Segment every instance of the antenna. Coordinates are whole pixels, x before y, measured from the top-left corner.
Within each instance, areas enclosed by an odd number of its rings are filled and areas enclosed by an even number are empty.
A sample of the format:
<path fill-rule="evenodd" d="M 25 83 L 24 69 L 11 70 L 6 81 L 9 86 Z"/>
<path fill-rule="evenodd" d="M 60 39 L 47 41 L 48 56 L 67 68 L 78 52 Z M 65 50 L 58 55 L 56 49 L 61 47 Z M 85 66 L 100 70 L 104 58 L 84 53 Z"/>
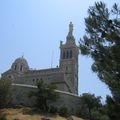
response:
<path fill-rule="evenodd" d="M 51 69 L 53 66 L 53 61 L 54 51 L 52 51 L 51 58 Z"/>
<path fill-rule="evenodd" d="M 24 52 L 22 52 L 22 58 L 24 58 Z"/>

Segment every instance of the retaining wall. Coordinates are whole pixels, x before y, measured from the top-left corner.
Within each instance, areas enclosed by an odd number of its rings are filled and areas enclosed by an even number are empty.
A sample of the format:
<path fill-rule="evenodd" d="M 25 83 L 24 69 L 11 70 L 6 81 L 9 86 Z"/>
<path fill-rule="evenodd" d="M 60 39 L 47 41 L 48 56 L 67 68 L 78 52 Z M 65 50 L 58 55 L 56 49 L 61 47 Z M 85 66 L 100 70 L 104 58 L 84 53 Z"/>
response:
<path fill-rule="evenodd" d="M 30 85 L 16 84 L 11 85 L 13 86 L 13 95 L 12 104 L 17 105 L 23 105 L 33 107 L 35 103 L 35 97 L 29 98 L 28 95 L 30 91 L 34 91 L 38 89 L 36 88 L 38 87 Z M 55 102 L 50 105 L 52 105 L 59 108 L 63 106 L 65 106 L 74 112 L 76 112 L 78 109 L 79 104 L 80 106 L 80 100 L 78 95 L 77 97 L 77 95 L 66 92 L 61 91 L 57 90 L 54 90 L 60 94 L 60 98 Z"/>

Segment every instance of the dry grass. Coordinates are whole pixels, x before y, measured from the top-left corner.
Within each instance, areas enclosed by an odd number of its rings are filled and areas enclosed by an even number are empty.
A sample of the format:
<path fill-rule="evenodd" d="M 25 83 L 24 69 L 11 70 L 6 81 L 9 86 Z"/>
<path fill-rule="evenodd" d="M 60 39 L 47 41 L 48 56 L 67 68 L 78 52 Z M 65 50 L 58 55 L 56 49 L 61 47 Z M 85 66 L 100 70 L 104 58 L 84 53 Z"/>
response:
<path fill-rule="evenodd" d="M 52 116 L 48 115 L 39 114 L 35 112 L 29 108 L 25 107 L 21 107 L 23 108 L 12 108 L 4 109 L 0 110 L 0 113 L 4 114 L 7 118 L 7 120 L 16 120 L 14 119 L 19 120 L 42 120 L 40 119 L 46 117 L 51 119 L 52 120 L 66 120 L 68 119 L 58 116 L 60 115 L 56 115 Z M 73 116 L 72 115 L 73 120 L 83 120 L 83 119 Z"/>

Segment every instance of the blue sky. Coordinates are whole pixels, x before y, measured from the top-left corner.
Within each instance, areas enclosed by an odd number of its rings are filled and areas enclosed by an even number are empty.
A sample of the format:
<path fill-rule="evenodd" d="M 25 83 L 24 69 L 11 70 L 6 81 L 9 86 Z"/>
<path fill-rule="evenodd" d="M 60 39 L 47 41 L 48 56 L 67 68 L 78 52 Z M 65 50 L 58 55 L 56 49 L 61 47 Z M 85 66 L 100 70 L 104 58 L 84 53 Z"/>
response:
<path fill-rule="evenodd" d="M 60 40 L 65 42 L 68 31 L 68 26 L 70 21 L 72 21 L 74 25 L 74 35 L 76 39 L 77 45 L 79 40 L 84 35 L 85 31 L 84 19 L 87 15 L 87 10 L 89 6 L 94 5 L 95 0 L 83 0 L 85 1 L 79 0 L 0 0 L 0 74 L 9 69 L 16 58 L 21 57 L 24 53 L 24 56 L 27 60 L 29 64 L 30 68 L 36 69 L 51 68 L 51 58 L 53 54 L 53 67 L 56 67 L 59 63 L 60 49 L 59 51 Z M 110 92 L 106 85 L 97 78 L 96 74 L 91 71 L 91 67 L 92 61 L 90 58 L 83 56 L 79 55 L 79 94 L 86 92 L 94 93 L 97 96 L 102 96 L 104 101 L 106 94 L 110 94 Z M 119 0 L 104 0 L 108 7 L 112 7 L 113 2 L 119 3 Z"/>

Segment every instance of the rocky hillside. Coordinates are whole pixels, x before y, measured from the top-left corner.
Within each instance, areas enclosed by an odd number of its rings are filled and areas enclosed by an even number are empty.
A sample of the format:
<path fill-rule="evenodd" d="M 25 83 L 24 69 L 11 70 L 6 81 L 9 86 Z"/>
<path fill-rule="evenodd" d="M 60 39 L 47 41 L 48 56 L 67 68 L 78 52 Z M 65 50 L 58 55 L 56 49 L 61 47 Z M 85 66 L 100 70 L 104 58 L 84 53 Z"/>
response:
<path fill-rule="evenodd" d="M 4 109 L 0 110 L 0 113 L 6 116 L 7 118 L 7 120 L 83 120 L 83 119 L 73 116 L 69 118 L 60 117 L 59 115 L 51 115 L 45 114 L 47 115 L 43 114 L 40 114 L 35 112 L 29 108 L 7 108 L 9 109 Z"/>

